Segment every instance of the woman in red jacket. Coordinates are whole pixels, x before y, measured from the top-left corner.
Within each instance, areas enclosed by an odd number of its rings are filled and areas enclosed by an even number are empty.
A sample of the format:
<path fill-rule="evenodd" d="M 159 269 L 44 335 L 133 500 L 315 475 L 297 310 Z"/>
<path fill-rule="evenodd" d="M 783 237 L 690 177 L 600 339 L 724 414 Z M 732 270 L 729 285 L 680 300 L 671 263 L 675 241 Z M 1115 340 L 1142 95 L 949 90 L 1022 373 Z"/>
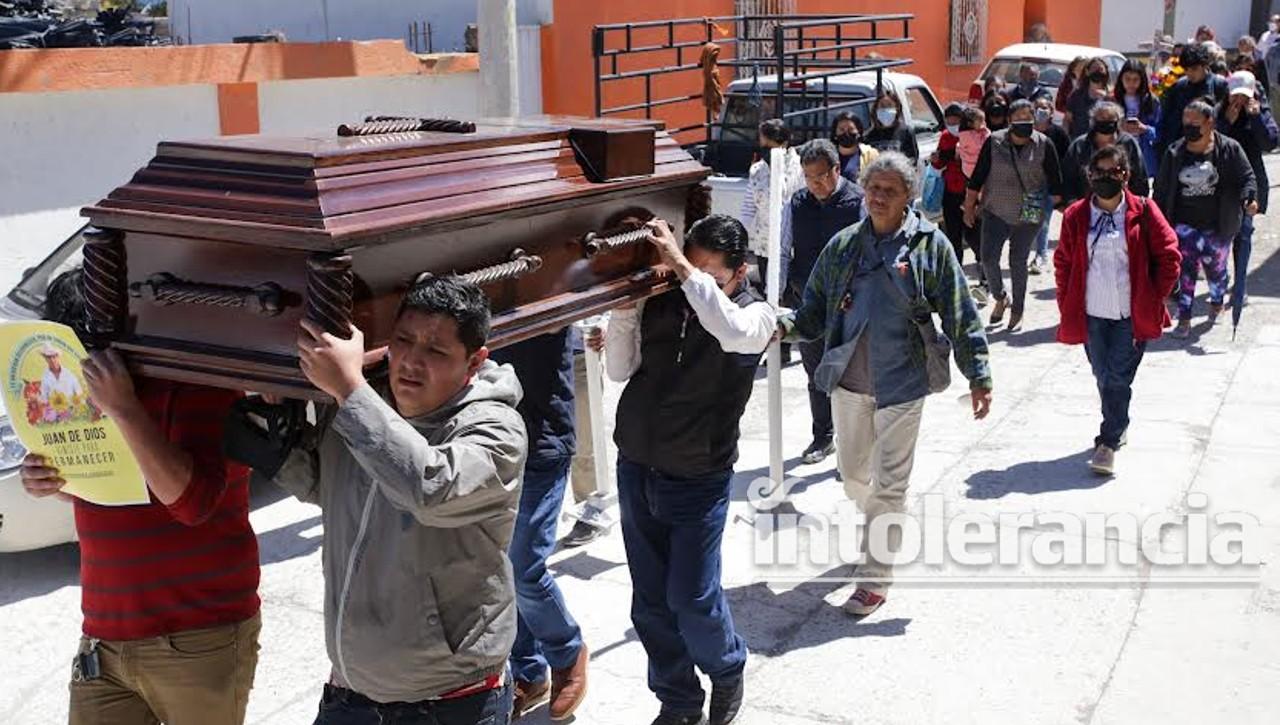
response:
<path fill-rule="evenodd" d="M 1084 344 L 1100 392 L 1103 420 L 1089 466 L 1097 475 L 1113 475 L 1116 450 L 1123 444 L 1128 423 L 1133 381 L 1148 341 L 1159 338 L 1172 321 L 1164 303 L 1178 279 L 1181 259 L 1177 236 L 1156 204 L 1145 198 L 1136 196 L 1125 189 L 1130 174 L 1128 154 L 1116 146 L 1107 146 L 1095 152 L 1089 164 L 1090 196 L 1071 205 L 1064 214 L 1060 242 L 1054 257 L 1058 304 L 1061 316 L 1057 340 L 1069 344 Z"/>

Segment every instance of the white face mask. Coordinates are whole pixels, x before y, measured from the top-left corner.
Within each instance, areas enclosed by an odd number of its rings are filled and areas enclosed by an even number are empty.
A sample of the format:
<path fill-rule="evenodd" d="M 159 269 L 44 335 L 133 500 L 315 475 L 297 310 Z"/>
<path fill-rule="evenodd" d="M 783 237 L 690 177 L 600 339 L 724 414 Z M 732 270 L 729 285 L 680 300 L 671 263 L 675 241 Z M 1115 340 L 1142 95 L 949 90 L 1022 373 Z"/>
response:
<path fill-rule="evenodd" d="M 893 124 L 897 117 L 897 111 L 892 108 L 879 108 L 876 113 L 877 119 L 882 126 L 888 126 Z"/>

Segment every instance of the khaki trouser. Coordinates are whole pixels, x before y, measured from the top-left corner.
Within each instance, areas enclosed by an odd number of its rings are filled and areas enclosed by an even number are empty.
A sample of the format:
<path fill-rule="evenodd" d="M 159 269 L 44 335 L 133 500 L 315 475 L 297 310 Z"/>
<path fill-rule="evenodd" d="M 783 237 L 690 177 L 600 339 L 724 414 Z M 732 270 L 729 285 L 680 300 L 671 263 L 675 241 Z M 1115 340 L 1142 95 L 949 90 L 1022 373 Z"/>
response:
<path fill-rule="evenodd" d="M 574 354 L 575 407 L 576 445 L 571 465 L 570 480 L 575 503 L 581 503 L 599 491 L 595 473 L 595 455 L 592 436 L 591 413 L 589 404 L 587 370 L 584 353 Z"/>
<path fill-rule="evenodd" d="M 905 497 L 912 469 L 924 402 L 922 399 L 877 410 L 875 398 L 838 388 L 831 395 L 838 466 L 848 498 L 855 502 L 866 519 L 860 550 L 867 555 L 866 562 L 857 568 L 858 586 L 880 594 L 888 589 L 892 574 L 892 559 L 878 561 L 872 556 L 869 546 L 871 523 L 885 513 L 904 513 Z M 887 531 L 887 551 L 894 552 L 901 550 L 901 526 L 892 526 Z"/>
<path fill-rule="evenodd" d="M 167 725 L 238 725 L 244 721 L 249 692 L 253 684 L 259 649 L 260 614 L 240 623 L 137 640 L 97 642 L 101 677 L 87 681 L 78 680 L 73 666 L 73 680 L 70 685 L 70 725 L 154 725 L 163 721 Z M 88 652 L 91 642 L 82 636 L 78 652 Z"/>

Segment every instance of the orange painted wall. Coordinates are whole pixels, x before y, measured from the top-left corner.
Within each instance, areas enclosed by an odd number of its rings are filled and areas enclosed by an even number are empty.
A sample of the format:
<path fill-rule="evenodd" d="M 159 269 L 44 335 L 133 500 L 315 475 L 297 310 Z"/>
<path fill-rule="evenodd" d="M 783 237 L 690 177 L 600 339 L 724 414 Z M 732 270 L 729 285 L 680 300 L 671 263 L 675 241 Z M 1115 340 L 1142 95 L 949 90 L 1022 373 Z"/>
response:
<path fill-rule="evenodd" d="M 615 2 L 608 0 L 554 0 L 554 23 L 543 27 L 541 36 L 543 107 L 546 112 L 590 116 L 594 114 L 594 71 L 591 43 L 592 27 L 599 24 L 727 15 L 733 14 L 734 0 L 646 0 L 642 2 Z M 670 75 L 655 79 L 652 92 L 655 100 L 698 92 L 702 86 L 696 72 Z M 627 105 L 644 99 L 643 83 L 639 79 L 610 84 L 603 99 L 606 106 Z M 673 127 L 699 123 L 703 118 L 693 103 L 665 110 L 662 116 Z M 651 67 L 657 62 L 675 64 L 674 54 L 635 55 L 630 68 Z M 648 30 L 648 35 L 636 34 L 632 40 L 637 44 L 655 41 L 659 36 Z M 695 62 L 697 54 L 686 51 L 685 63 Z M 619 71 L 629 70 L 628 64 L 620 64 Z M 678 39 L 691 39 L 691 35 L 680 35 Z M 731 75 L 726 71 L 723 76 L 727 80 Z"/>
<path fill-rule="evenodd" d="M 1055 42 L 1094 46 L 1100 43 L 1101 2 L 1051 2 L 1047 0 L 1027 0 L 1027 27 L 1038 22 L 1044 22 L 1048 28 L 1051 36 Z"/>
<path fill-rule="evenodd" d="M 476 54 L 442 54 L 434 56 L 415 56 L 398 40 L 350 42 L 261 44 L 224 44 L 181 46 L 8 50 L 0 54 L 0 92 L 45 92 L 167 86 L 172 85 L 233 83 L 359 76 L 380 76 L 473 71 L 479 67 Z"/>
<path fill-rule="evenodd" d="M 733 12 L 734 0 L 649 0 L 633 3 L 576 0 L 555 0 L 554 22 L 542 29 L 544 109 L 549 113 L 593 114 L 593 72 L 591 48 L 591 27 L 596 24 L 728 14 Z M 917 42 L 903 48 L 887 48 L 884 55 L 910 57 L 916 62 L 907 70 L 923 77 L 944 102 L 966 96 L 970 85 L 983 65 L 949 65 L 950 0 L 797 0 L 798 10 L 803 13 L 913 13 L 912 34 Z M 1056 40 L 1086 44 L 1097 44 L 1102 0 L 989 0 L 987 54 L 1023 40 L 1025 29 L 1035 22 L 1047 22 Z M 698 80 L 693 74 L 655 85 L 655 99 L 697 91 Z M 629 87 L 614 87 L 615 96 L 605 96 L 606 105 L 622 105 L 643 99 L 643 87 L 637 83 Z M 670 115 L 670 110 L 659 112 L 675 126 L 699 122 L 698 108 L 691 106 L 682 114 Z"/>
<path fill-rule="evenodd" d="M 909 46 L 885 48 L 883 54 L 890 57 L 910 57 L 915 63 L 905 70 L 925 79 L 943 102 L 964 97 L 970 84 L 982 69 L 982 65 L 952 65 L 948 64 L 950 31 L 950 0 L 897 0 L 891 3 L 884 0 L 798 0 L 798 6 L 802 12 L 819 13 L 912 13 L 915 17 L 910 27 L 915 42 Z M 987 56 L 1004 46 L 1021 41 L 1024 32 L 1023 21 L 1026 0 L 988 0 Z M 1078 0 L 1098 4 L 1101 0 Z"/>

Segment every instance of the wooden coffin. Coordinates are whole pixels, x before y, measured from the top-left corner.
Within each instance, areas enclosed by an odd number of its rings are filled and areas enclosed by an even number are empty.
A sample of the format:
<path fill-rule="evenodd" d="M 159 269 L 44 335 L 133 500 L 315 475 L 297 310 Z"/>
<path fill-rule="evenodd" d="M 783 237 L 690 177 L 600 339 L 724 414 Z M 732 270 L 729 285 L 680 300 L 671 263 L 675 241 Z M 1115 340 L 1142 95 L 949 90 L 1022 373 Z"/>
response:
<path fill-rule="evenodd" d="M 298 368 L 294 347 L 300 318 L 308 317 L 335 334 L 345 334 L 351 321 L 363 331 L 371 362 L 382 356 L 401 295 L 422 273 L 464 273 L 484 287 L 494 312 L 491 346 L 506 345 L 670 288 L 671 279 L 635 225 L 655 216 L 668 220 L 678 232 L 709 211 L 709 195 L 701 183 L 709 173 L 654 123 L 552 117 L 424 124 L 439 131 L 402 131 L 404 122 L 371 123 L 300 137 L 253 135 L 159 144 L 155 158 L 130 181 L 84 212 L 95 228 L 85 249 L 86 289 L 92 326 L 100 340 L 124 351 L 136 371 L 156 377 L 317 398 Z"/>

